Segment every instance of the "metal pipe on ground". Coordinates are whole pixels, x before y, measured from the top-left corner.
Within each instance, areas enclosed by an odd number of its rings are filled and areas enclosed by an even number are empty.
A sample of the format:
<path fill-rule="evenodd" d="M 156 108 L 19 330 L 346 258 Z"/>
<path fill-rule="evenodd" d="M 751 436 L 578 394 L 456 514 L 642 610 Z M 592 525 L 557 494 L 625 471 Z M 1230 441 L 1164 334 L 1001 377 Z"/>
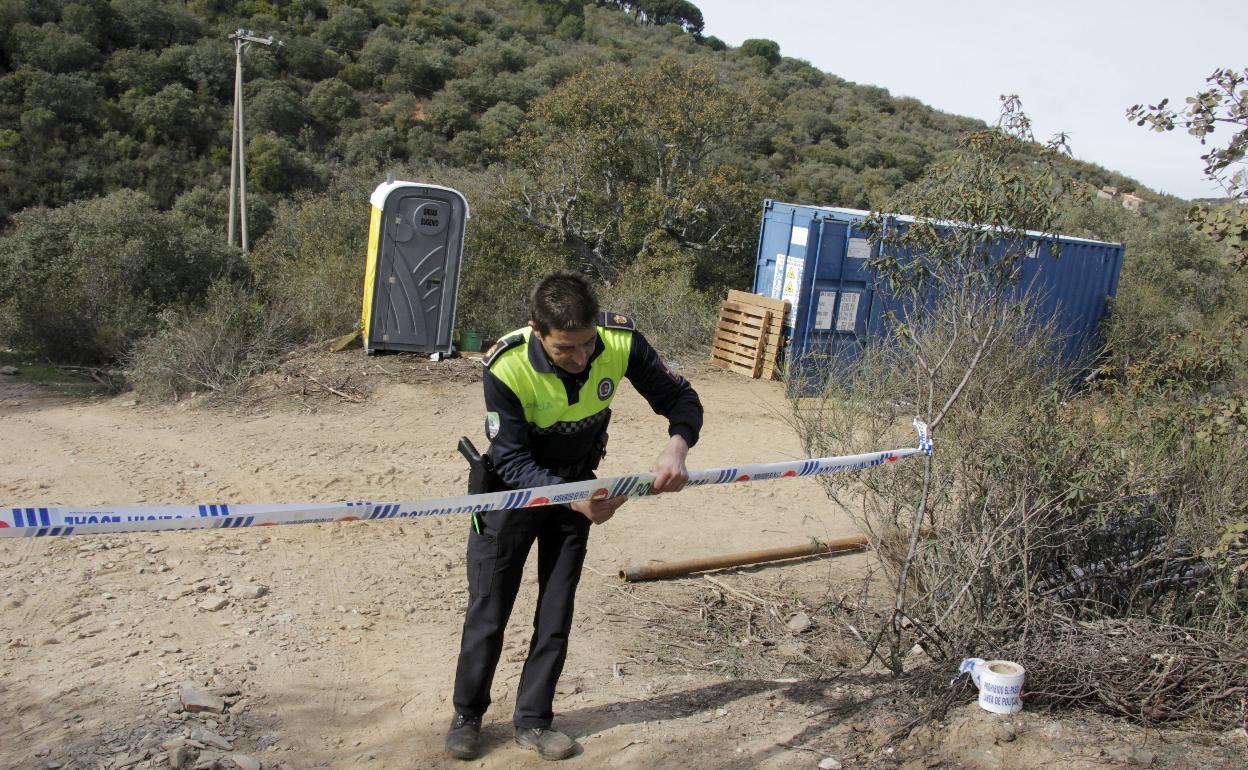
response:
<path fill-rule="evenodd" d="M 634 582 L 681 576 L 696 572 L 755 564 L 786 559 L 822 555 L 841 555 L 865 550 L 868 546 L 867 539 L 861 535 L 825 541 L 814 540 L 801 545 L 759 550 L 650 565 L 626 567 L 619 571 L 619 577 L 627 582 Z"/>

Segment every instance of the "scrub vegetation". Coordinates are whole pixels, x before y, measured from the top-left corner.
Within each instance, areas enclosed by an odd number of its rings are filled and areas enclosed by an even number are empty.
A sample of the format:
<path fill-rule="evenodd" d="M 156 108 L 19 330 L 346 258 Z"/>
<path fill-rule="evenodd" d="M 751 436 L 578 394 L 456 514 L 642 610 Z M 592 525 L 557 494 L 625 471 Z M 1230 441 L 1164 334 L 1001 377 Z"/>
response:
<path fill-rule="evenodd" d="M 968 656 L 1027 661 L 1027 704 L 1088 706 L 1150 724 L 1182 720 L 1223 727 L 1241 722 L 1248 684 L 1248 541 L 1248 421 L 1243 333 L 1246 283 L 1239 258 L 1227 244 L 1197 235 L 1177 211 L 1151 222 L 1085 201 L 1062 175 L 1055 156 L 1061 144 L 1036 145 L 1015 102 L 1007 100 L 999 126 L 970 134 L 950 160 L 899 193 L 889 208 L 935 219 L 980 222 L 985 227 L 942 230 L 920 221 L 906 231 L 876 229 L 887 254 L 925 253 L 925 260 L 876 257 L 875 266 L 897 291 L 912 297 L 911 312 L 887 319 L 888 333 L 854 362 L 816 361 L 807 365 L 822 376 L 792 381 L 792 422 L 812 455 L 846 454 L 861 446 L 897 446 L 908 417 L 917 415 L 931 426 L 938 449 L 924 464 L 887 473 L 825 477 L 828 497 L 856 515 L 880 558 L 883 579 L 852 618 L 829 618 L 835 624 L 859 623 L 860 661 L 936 684 Z M 1010 298 L 1014 269 L 1026 255 L 1020 247 L 992 260 L 981 259 L 988 238 L 1023 244 L 1022 229 L 1104 232 L 1113 222 L 1129 249 L 1124 288 L 1101 359 L 1077 368 L 1055 354 L 1060 342 L 1029 307 Z"/>

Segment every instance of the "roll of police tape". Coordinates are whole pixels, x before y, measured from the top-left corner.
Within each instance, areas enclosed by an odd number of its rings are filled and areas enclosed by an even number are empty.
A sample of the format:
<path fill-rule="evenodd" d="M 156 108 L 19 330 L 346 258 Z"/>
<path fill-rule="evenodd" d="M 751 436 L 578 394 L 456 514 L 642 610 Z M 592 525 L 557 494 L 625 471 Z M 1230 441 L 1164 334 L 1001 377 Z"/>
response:
<path fill-rule="evenodd" d="M 1000 660 L 987 661 L 977 658 L 963 660 L 959 671 L 970 673 L 973 681 L 979 692 L 977 701 L 980 707 L 992 713 L 1003 714 L 1015 713 L 1022 709 L 1023 688 L 1025 677 L 1025 668 L 1014 661 Z"/>
<path fill-rule="evenodd" d="M 563 504 L 621 496 L 642 497 L 649 494 L 656 474 L 649 473 L 590 480 L 534 488 L 410 501 L 271 504 L 216 504 L 81 508 L 59 507 L 5 507 L 0 510 L 0 538 L 57 536 L 240 527 L 418 517 Z M 915 419 L 914 425 L 919 435 L 919 447 L 843 456 L 690 471 L 687 487 L 800 477 L 855 471 L 903 459 L 918 454 L 931 454 L 933 447 L 925 424 Z"/>

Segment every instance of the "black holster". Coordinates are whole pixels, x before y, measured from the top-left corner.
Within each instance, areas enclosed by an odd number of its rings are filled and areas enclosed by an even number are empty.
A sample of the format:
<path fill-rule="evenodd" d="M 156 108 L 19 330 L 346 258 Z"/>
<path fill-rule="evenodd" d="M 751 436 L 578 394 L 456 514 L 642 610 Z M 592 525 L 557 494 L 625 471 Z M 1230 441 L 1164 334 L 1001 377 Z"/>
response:
<path fill-rule="evenodd" d="M 468 494 L 480 494 L 498 491 L 504 488 L 501 480 L 495 471 L 491 458 L 487 455 L 480 454 L 470 440 L 466 437 L 460 437 L 458 444 L 458 450 L 466 459 L 469 465 Z"/>

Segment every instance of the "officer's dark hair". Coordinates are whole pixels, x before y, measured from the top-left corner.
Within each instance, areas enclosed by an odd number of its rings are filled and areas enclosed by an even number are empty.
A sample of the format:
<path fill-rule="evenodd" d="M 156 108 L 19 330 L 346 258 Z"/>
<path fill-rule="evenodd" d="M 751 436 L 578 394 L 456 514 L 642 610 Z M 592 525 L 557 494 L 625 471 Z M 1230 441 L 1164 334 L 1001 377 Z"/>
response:
<path fill-rule="evenodd" d="M 546 276 L 535 287 L 530 298 L 531 319 L 541 335 L 549 334 L 551 330 L 574 331 L 586 329 L 596 325 L 599 308 L 598 300 L 589 282 L 582 276 L 576 273 L 560 271 Z"/>

